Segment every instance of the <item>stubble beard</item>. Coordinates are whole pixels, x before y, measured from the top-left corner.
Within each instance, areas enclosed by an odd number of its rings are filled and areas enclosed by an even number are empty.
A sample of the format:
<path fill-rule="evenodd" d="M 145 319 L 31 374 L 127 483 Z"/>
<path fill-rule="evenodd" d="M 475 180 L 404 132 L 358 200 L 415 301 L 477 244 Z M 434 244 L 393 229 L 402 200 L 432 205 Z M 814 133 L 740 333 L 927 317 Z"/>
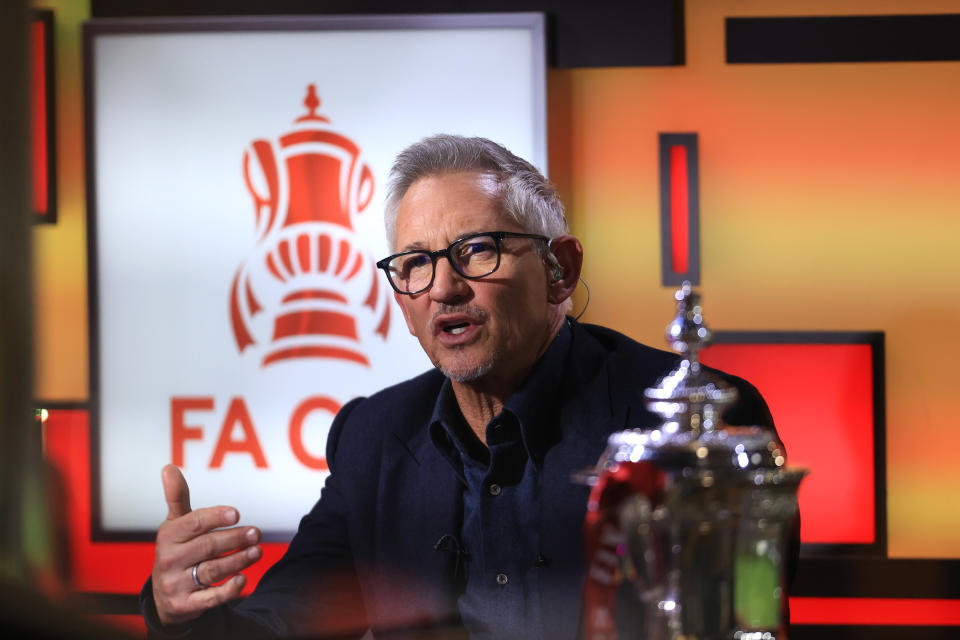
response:
<path fill-rule="evenodd" d="M 500 360 L 503 352 L 499 347 L 495 347 L 493 352 L 481 362 L 457 362 L 456 353 L 452 365 L 445 366 L 439 362 L 435 363 L 436 368 L 452 381 L 460 383 L 466 383 L 473 382 L 482 378 L 491 372 Z M 488 314 L 482 309 L 468 305 L 456 305 L 444 304 L 439 307 L 434 316 L 444 313 L 466 313 L 472 318 L 480 322 L 485 322 Z M 467 345 L 462 347 L 454 347 L 453 351 L 462 352 L 473 345 Z"/>
<path fill-rule="evenodd" d="M 497 350 L 481 362 L 467 363 L 456 363 L 452 366 L 445 366 L 438 363 L 436 366 L 444 375 L 454 382 L 463 383 L 467 383 L 476 381 L 484 377 L 492 371 L 500 358 L 501 353 Z"/>

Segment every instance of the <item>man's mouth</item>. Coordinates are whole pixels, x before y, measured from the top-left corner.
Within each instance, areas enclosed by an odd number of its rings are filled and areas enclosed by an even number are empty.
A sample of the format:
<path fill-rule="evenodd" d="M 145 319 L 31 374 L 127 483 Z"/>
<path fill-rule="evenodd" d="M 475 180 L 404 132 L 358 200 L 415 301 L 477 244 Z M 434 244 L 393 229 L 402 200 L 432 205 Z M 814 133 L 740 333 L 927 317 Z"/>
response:
<path fill-rule="evenodd" d="M 472 307 L 460 307 L 444 306 L 434 316 L 431 329 L 433 335 L 440 338 L 443 344 L 452 345 L 462 345 L 465 341 L 470 342 L 486 321 L 486 314 L 483 310 Z"/>
<path fill-rule="evenodd" d="M 443 327 L 443 331 L 449 334 L 456 335 L 463 333 L 469 327 L 469 323 L 464 322 L 460 323 L 456 323 L 448 325 Z"/>

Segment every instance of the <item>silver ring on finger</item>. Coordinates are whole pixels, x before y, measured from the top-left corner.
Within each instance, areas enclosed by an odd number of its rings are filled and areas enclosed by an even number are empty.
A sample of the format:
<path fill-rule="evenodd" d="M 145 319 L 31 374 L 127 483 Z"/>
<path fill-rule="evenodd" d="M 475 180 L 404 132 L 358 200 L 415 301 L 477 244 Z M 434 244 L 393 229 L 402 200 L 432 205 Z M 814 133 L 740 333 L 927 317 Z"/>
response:
<path fill-rule="evenodd" d="M 209 585 L 203 583 L 199 580 L 198 573 L 198 568 L 200 563 L 198 562 L 193 566 L 192 571 L 192 578 L 195 585 L 201 589 L 205 589 L 209 587 Z"/>

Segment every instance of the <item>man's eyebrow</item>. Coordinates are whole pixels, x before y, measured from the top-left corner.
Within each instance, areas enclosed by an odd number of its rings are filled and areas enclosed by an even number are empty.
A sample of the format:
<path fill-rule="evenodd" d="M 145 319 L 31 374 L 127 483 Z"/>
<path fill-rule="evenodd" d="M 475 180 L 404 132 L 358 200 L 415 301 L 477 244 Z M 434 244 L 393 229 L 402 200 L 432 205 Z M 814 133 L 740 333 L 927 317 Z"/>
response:
<path fill-rule="evenodd" d="M 478 235 L 486 233 L 490 233 L 490 229 L 486 228 L 477 228 L 479 229 L 465 231 L 458 234 L 457 239 L 465 238 L 471 236 Z"/>
<path fill-rule="evenodd" d="M 429 247 L 426 243 L 419 241 L 410 243 L 399 249 L 398 253 L 417 250 L 429 250 Z"/>
<path fill-rule="evenodd" d="M 420 240 L 415 242 L 409 243 L 397 251 L 401 253 L 408 251 L 422 250 L 425 251 L 431 251 L 429 244 Z M 452 240 L 448 241 L 446 245 L 439 249 L 445 249 L 452 243 L 460 239 L 489 232 L 489 230 L 484 228 L 485 229 L 468 230 L 460 233 Z"/>
<path fill-rule="evenodd" d="M 445 249 L 450 245 L 458 240 L 472 236 L 485 234 L 486 233 L 492 233 L 489 229 L 484 227 L 470 230 L 466 230 L 458 234 L 453 240 L 449 240 L 445 246 L 438 248 Z M 421 241 L 416 241 L 407 244 L 396 252 L 401 253 L 409 251 L 431 251 L 429 243 Z"/>

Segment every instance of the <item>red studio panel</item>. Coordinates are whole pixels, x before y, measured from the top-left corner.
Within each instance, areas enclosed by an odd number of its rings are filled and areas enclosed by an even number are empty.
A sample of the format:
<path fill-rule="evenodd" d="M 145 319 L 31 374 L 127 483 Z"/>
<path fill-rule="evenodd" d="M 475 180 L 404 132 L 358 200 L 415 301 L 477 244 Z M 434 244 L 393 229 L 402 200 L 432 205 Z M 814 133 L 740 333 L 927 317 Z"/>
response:
<path fill-rule="evenodd" d="M 30 78 L 31 104 L 31 129 L 32 175 L 31 201 L 34 211 L 40 214 L 46 214 L 48 209 L 47 194 L 47 181 L 48 177 L 46 172 L 47 152 L 46 121 L 46 98 L 45 94 L 46 80 L 45 40 L 46 26 L 43 21 L 33 21 L 30 26 L 31 73 Z"/>
<path fill-rule="evenodd" d="M 869 545 L 876 542 L 876 492 L 873 356 L 871 344 L 715 344 L 703 351 L 703 363 L 743 377 L 756 386 L 767 401 L 779 433 L 787 448 L 789 464 L 808 468 L 810 473 L 801 486 L 799 494 L 803 543 Z"/>
<path fill-rule="evenodd" d="M 682 274 L 689 273 L 689 204 L 687 159 L 687 148 L 682 145 L 672 145 L 670 149 L 670 158 L 671 196 L 670 200 L 671 232 L 671 257 L 673 271 Z"/>
<path fill-rule="evenodd" d="M 790 599 L 791 622 L 795 624 L 816 625 L 865 625 L 918 626 L 929 625 L 960 626 L 960 600 L 948 599 L 884 598 L 829 598 L 802 597 Z M 905 632 L 903 637 L 910 637 Z"/>
<path fill-rule="evenodd" d="M 29 129 L 31 157 L 31 174 L 30 197 L 32 209 L 38 222 L 56 222 L 55 137 L 53 83 L 54 68 L 53 53 L 53 12 L 48 10 L 38 10 L 33 12 L 29 28 L 30 67 L 29 71 L 30 111 Z"/>
<path fill-rule="evenodd" d="M 661 261 L 662 282 L 665 286 L 678 285 L 685 281 L 698 285 L 700 277 L 699 250 L 699 205 L 698 150 L 697 133 L 660 133 L 659 138 L 660 203 Z"/>

